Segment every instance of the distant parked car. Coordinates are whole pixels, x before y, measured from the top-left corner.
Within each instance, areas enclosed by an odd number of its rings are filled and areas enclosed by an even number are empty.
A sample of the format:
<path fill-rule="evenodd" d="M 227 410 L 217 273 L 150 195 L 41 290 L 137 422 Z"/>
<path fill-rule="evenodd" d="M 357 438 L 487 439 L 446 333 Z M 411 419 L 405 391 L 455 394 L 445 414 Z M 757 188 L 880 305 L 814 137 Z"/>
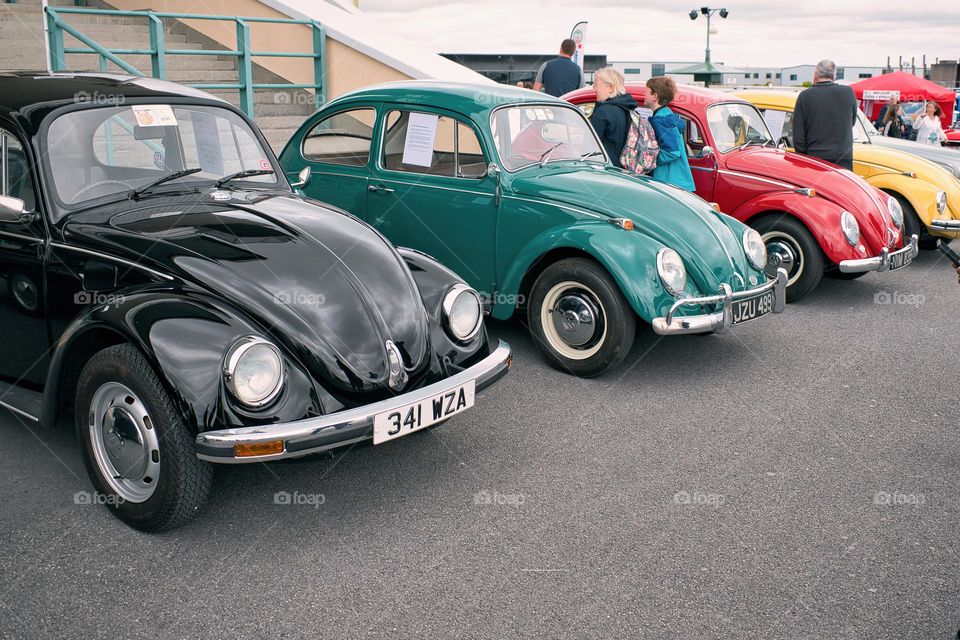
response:
<path fill-rule="evenodd" d="M 921 157 L 894 147 L 875 144 L 859 121 L 854 126 L 854 171 L 872 185 L 895 197 L 904 211 L 905 230 L 906 236 L 918 235 L 920 248 L 934 249 L 937 237 L 949 239 L 960 237 L 959 233 L 942 231 L 932 226 L 933 220 L 960 220 L 960 184 L 950 171 Z M 734 92 L 738 96 L 751 102 L 762 111 L 778 111 L 784 114 L 784 129 L 788 145 L 792 146 L 792 116 L 797 96 L 795 92 L 776 90 L 749 90 Z"/>
<path fill-rule="evenodd" d="M 53 425 L 59 415 L 72 411 L 84 459 L 99 501 L 133 527 L 153 532 L 183 524 L 202 506 L 211 488 L 212 463 L 250 463 L 296 457 L 369 440 L 379 444 L 440 423 L 474 406 L 476 394 L 505 376 L 512 358 L 506 343 L 492 344 L 485 333 L 480 295 L 448 269 L 421 253 L 395 249 L 383 236 L 352 215 L 294 194 L 261 133 L 237 108 L 202 92 L 155 80 L 93 75 L 0 74 L 3 193 L 0 197 L 0 268 L 10 283 L 6 297 L 0 297 L 0 380 L 18 380 L 19 387 L 0 382 L 0 404 L 26 420 Z M 102 101 L 76 100 L 77 95 L 102 95 Z"/>
<path fill-rule="evenodd" d="M 346 208 L 382 231 L 393 243 L 423 251 L 464 275 L 470 285 L 484 293 L 494 318 L 506 319 L 525 306 L 529 329 L 551 364 L 582 377 L 599 375 L 625 358 L 633 341 L 638 317 L 661 335 L 716 332 L 783 309 L 786 272 L 766 276 L 767 255 L 760 235 L 696 196 L 652 180 L 633 177 L 610 164 L 595 133 L 579 110 L 560 100 L 521 89 L 432 82 L 406 82 L 380 85 L 347 94 L 330 102 L 303 124 L 281 153 L 281 163 L 291 177 L 308 168 L 313 172 L 303 192 Z"/>
<path fill-rule="evenodd" d="M 855 278 L 872 271 L 889 271 L 909 266 L 917 252 L 916 241 L 903 236 L 903 215 L 899 203 L 850 173 L 810 157 L 781 150 L 755 106 L 726 92 L 682 85 L 670 107 L 685 124 L 685 137 L 697 194 L 718 204 L 721 210 L 761 232 L 771 262 L 767 271 L 782 267 L 788 271 L 787 301 L 798 300 L 817 286 L 825 272 L 843 278 Z M 593 88 L 584 88 L 562 97 L 590 113 L 596 100 Z M 627 84 L 627 91 L 642 105 L 646 99 L 646 87 L 641 84 Z"/>

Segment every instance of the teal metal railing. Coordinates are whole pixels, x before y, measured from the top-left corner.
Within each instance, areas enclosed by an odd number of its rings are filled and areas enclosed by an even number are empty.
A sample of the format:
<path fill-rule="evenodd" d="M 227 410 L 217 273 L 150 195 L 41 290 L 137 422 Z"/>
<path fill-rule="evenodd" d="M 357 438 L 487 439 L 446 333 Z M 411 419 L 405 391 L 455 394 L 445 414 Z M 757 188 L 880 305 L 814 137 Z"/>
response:
<path fill-rule="evenodd" d="M 167 58 L 174 55 L 203 56 L 232 56 L 238 58 L 238 83 L 192 83 L 188 85 L 200 89 L 222 89 L 239 91 L 241 108 L 249 117 L 254 117 L 254 91 L 258 89 L 312 89 L 318 109 L 325 101 L 324 65 L 326 58 L 326 41 L 324 29 L 319 22 L 308 20 L 229 16 L 143 11 L 132 11 L 46 6 L 46 17 L 48 25 L 51 71 L 66 71 L 66 54 L 89 54 L 98 56 L 101 71 L 106 71 L 110 62 L 131 75 L 146 75 L 119 57 L 123 55 L 149 55 L 151 60 L 151 77 L 167 80 Z M 76 14 L 122 17 L 140 17 L 146 19 L 149 30 L 150 49 L 110 49 L 96 42 L 65 21 L 63 15 Z M 164 19 L 225 21 L 235 23 L 237 43 L 235 50 L 203 50 L 167 48 L 164 43 Z M 259 23 L 309 26 L 312 32 L 313 52 L 254 51 L 251 46 L 250 26 Z M 280 83 L 254 83 L 252 62 L 254 57 L 297 58 L 312 59 L 314 80 L 312 84 Z M 65 47 L 64 33 L 71 34 L 83 47 Z"/>

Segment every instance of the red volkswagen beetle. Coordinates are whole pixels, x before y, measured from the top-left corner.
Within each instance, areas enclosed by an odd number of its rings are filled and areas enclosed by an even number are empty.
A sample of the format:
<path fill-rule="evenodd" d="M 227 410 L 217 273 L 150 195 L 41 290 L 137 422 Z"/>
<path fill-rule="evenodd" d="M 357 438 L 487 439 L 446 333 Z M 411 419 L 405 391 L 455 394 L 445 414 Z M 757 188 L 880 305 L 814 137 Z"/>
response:
<path fill-rule="evenodd" d="M 788 272 L 787 300 L 796 300 L 816 288 L 824 273 L 851 280 L 871 271 L 895 270 L 909 265 L 918 252 L 916 235 L 904 245 L 903 214 L 897 201 L 854 174 L 829 163 L 778 148 L 779 133 L 772 131 L 752 104 L 719 91 L 682 85 L 670 107 L 685 122 L 688 151 L 698 196 L 716 203 L 720 210 L 757 229 L 765 240 L 771 274 L 782 265 Z M 585 87 L 562 97 L 591 114 L 595 101 L 594 89 Z M 627 90 L 642 106 L 646 91 L 645 85 L 627 84 Z"/>

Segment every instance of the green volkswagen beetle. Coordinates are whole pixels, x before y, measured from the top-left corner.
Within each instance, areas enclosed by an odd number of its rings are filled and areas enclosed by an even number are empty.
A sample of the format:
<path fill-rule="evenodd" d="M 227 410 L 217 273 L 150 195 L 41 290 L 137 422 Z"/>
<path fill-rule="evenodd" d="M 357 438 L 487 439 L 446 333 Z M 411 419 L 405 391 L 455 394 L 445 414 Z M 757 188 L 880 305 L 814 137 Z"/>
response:
<path fill-rule="evenodd" d="M 628 354 L 635 336 L 638 317 L 660 335 L 724 332 L 731 326 L 784 310 L 787 273 L 769 264 L 761 236 L 696 196 L 612 166 L 588 121 L 576 107 L 545 95 L 511 87 L 412 81 L 374 86 L 343 95 L 324 106 L 301 126 L 281 154 L 282 167 L 306 195 L 349 211 L 379 229 L 393 244 L 425 252 L 450 267 L 483 295 L 488 312 L 496 319 L 507 319 L 523 309 L 536 342 L 553 365 L 580 376 L 595 376 L 616 365 Z"/>

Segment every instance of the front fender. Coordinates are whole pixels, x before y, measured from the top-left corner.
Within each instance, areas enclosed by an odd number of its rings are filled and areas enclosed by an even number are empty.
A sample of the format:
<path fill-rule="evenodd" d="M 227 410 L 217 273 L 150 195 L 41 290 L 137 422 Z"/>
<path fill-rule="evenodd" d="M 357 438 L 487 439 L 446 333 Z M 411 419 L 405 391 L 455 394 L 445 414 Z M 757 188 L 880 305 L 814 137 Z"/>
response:
<path fill-rule="evenodd" d="M 934 184 L 920 178 L 914 178 L 896 173 L 872 175 L 866 178 L 867 182 L 891 195 L 896 194 L 908 201 L 924 224 L 928 227 L 932 220 L 939 217 L 946 217 L 937 214 L 936 205 L 936 196 L 940 190 Z"/>
<path fill-rule="evenodd" d="M 656 254 L 663 245 L 637 231 L 627 231 L 605 221 L 584 221 L 574 225 L 554 228 L 534 238 L 519 251 L 503 280 L 497 303 L 493 307 L 492 316 L 499 319 L 507 319 L 513 314 L 524 277 L 539 260 L 553 250 L 570 249 L 588 254 L 603 266 L 613 278 L 627 301 L 640 318 L 648 323 L 676 300 L 662 286 L 656 270 Z"/>
<path fill-rule="evenodd" d="M 791 192 L 774 192 L 760 195 L 742 204 L 732 215 L 736 218 L 749 224 L 761 216 L 767 214 L 781 215 L 785 213 L 792 216 L 804 224 L 811 233 L 829 261 L 838 265 L 842 260 L 863 258 L 864 256 L 848 243 L 841 229 L 840 222 L 842 207 L 824 198 L 816 196 L 811 197 Z"/>
<path fill-rule="evenodd" d="M 147 359 L 190 428 L 197 432 L 215 428 L 250 426 L 267 422 L 296 420 L 322 411 L 312 385 L 300 366 L 286 358 L 287 375 L 284 393 L 265 415 L 247 415 L 227 401 L 222 379 L 223 359 L 228 348 L 239 338 L 250 334 L 265 335 L 263 331 L 216 301 L 197 295 L 187 295 L 165 291 L 139 291 L 131 294 L 113 294 L 117 303 L 91 307 L 72 321 L 58 341 L 49 370 L 43 406 L 44 424 L 51 424 L 57 413 L 59 391 L 69 368 L 70 357 L 80 350 L 85 339 L 99 333 L 110 332 L 135 345 Z M 74 374 L 86 363 L 78 362 Z"/>

